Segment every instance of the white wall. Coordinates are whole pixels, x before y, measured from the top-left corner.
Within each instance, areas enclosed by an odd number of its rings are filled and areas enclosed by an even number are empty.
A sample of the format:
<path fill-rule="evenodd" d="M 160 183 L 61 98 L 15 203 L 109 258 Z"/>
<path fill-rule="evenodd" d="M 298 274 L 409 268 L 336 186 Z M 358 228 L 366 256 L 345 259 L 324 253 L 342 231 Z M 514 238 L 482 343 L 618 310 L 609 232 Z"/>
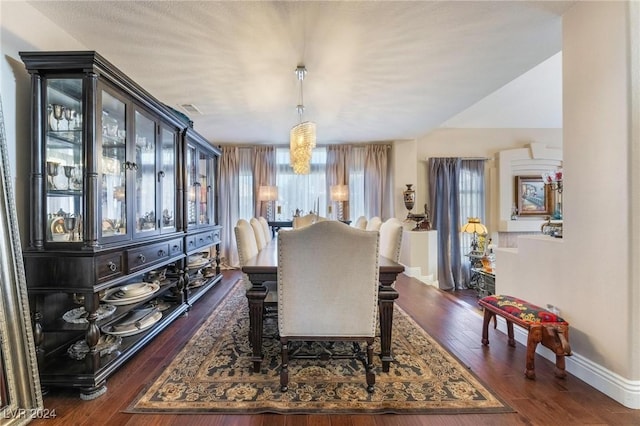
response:
<path fill-rule="evenodd" d="M 521 237 L 516 251 L 498 251 L 497 263 L 510 265 L 501 269 L 496 281 L 497 291 L 520 296 L 534 303 L 542 305 L 550 303 L 560 308 L 561 314 L 571 325 L 571 344 L 576 356 L 567 360 L 567 369 L 629 407 L 640 408 L 640 396 L 638 390 L 638 323 L 630 320 L 638 316 L 637 283 L 631 280 L 631 250 L 638 252 L 638 241 L 629 240 L 630 226 L 640 212 L 631 208 L 631 198 L 639 196 L 632 190 L 638 183 L 630 179 L 630 116 L 639 113 L 630 109 L 630 93 L 639 88 L 630 87 L 628 25 L 628 4 L 623 2 L 586 2 L 575 6 L 566 13 L 563 20 L 564 113 L 564 189 L 563 196 L 564 218 L 563 241 L 552 241 L 543 238 Z"/>

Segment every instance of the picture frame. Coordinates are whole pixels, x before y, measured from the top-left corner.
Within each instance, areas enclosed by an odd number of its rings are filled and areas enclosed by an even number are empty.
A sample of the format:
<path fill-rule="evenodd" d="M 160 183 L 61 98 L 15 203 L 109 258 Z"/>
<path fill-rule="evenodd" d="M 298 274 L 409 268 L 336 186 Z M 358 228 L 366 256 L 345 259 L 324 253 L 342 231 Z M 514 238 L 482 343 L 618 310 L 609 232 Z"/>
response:
<path fill-rule="evenodd" d="M 529 175 L 515 177 L 515 203 L 518 209 L 518 216 L 549 216 L 552 212 L 552 207 L 551 192 L 549 186 L 545 184 L 541 176 Z"/>
<path fill-rule="evenodd" d="M 44 410 L 38 370 L 38 366 L 30 314 L 25 273 L 18 227 L 18 223 L 9 167 L 6 136 L 3 118 L 2 105 L 0 100 L 0 257 L 2 261 L 0 267 L 0 338 L 0 378 L 2 385 L 0 391 L 0 425 L 23 425 L 35 418 L 42 418 Z"/>

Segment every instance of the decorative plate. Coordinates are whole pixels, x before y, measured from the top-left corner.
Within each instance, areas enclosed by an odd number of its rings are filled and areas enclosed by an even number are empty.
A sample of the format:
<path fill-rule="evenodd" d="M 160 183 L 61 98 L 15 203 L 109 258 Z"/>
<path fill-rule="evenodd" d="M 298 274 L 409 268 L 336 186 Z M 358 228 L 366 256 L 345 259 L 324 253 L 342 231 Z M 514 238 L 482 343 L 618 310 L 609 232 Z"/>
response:
<path fill-rule="evenodd" d="M 118 349 L 122 342 L 122 338 L 117 336 L 109 335 L 101 335 L 96 347 L 101 357 L 112 353 Z M 68 348 L 67 352 L 70 357 L 76 360 L 80 360 L 84 359 L 89 350 L 86 340 L 82 339 L 74 343 Z"/>
<path fill-rule="evenodd" d="M 105 296 L 102 300 L 107 303 L 112 304 L 118 306 L 122 305 L 126 305 L 138 302 L 143 300 L 159 290 L 160 288 L 159 284 L 155 283 L 143 283 L 148 286 L 146 291 L 144 293 L 134 296 L 126 296 L 124 292 L 121 291 L 121 287 L 116 288 L 108 290 Z M 131 284 L 127 285 L 131 287 Z"/>
<path fill-rule="evenodd" d="M 194 261 L 190 261 L 187 266 L 190 268 L 194 269 L 195 268 L 199 268 L 203 266 L 208 264 L 210 261 L 211 260 L 207 258 L 203 258 L 203 259 L 196 260 Z"/>
<path fill-rule="evenodd" d="M 131 317 L 125 317 L 123 321 L 112 325 L 108 325 L 101 328 L 102 332 L 110 335 L 124 337 L 131 336 L 146 331 L 158 322 L 162 317 L 162 312 L 154 308 L 151 310 L 140 310 L 145 313 L 136 322 L 131 322 Z"/>
<path fill-rule="evenodd" d="M 83 306 L 78 308 L 75 308 L 68 311 L 63 315 L 63 320 L 69 323 L 78 324 L 84 324 L 88 323 L 87 318 L 88 314 Z M 97 311 L 97 321 L 101 320 L 110 316 L 116 311 L 116 306 L 108 304 L 100 304 L 100 305 Z"/>
<path fill-rule="evenodd" d="M 62 235 L 66 234 L 66 231 L 64 225 L 64 218 L 62 217 L 57 217 L 53 219 L 52 218 L 50 225 L 51 232 L 52 236 L 58 235 Z"/>

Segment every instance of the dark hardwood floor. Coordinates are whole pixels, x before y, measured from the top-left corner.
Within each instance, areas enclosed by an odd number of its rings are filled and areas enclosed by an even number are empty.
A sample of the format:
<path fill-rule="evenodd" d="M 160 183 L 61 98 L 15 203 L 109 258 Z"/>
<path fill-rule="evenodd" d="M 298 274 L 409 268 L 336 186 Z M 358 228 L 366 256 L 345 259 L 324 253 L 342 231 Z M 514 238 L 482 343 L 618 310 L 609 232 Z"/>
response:
<path fill-rule="evenodd" d="M 179 319 L 118 371 L 108 382 L 108 393 L 93 401 L 80 401 L 77 392 L 53 390 L 44 399 L 45 407 L 56 412 L 56 419 L 36 420 L 31 424 L 56 425 L 200 425 L 333 425 L 347 426 L 370 425 L 496 425 L 640 425 L 640 410 L 629 410 L 570 374 L 566 380 L 554 379 L 552 363 L 541 357 L 536 358 L 537 379 L 533 381 L 524 378 L 525 347 L 519 344 L 515 349 L 507 346 L 506 335 L 490 330 L 491 347 L 483 347 L 480 342 L 482 320 L 479 309 L 475 305 L 475 294 L 469 291 L 446 293 L 401 274 L 396 285 L 400 295 L 397 303 L 429 333 L 473 371 L 488 386 L 514 409 L 516 413 L 473 415 L 377 415 L 373 416 L 319 415 L 178 415 L 127 414 L 122 412 L 143 388 L 154 380 L 183 346 L 240 275 L 238 271 L 226 271 L 224 279 L 194 306 L 187 316 Z"/>

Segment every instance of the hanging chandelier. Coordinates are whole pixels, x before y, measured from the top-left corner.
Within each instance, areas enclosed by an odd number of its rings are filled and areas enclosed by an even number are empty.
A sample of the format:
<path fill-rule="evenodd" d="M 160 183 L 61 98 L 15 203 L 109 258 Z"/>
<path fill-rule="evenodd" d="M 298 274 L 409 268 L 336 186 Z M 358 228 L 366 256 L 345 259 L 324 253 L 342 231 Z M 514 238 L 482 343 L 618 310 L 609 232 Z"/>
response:
<path fill-rule="evenodd" d="M 297 106 L 297 110 L 299 118 L 299 123 L 292 128 L 290 132 L 290 164 L 296 174 L 308 174 L 310 171 L 310 165 L 313 148 L 316 146 L 316 124 L 309 121 L 302 122 L 302 116 L 304 111 L 303 90 L 303 81 L 307 72 L 305 65 L 299 65 L 295 71 L 297 77 L 300 83 L 299 102 Z"/>

